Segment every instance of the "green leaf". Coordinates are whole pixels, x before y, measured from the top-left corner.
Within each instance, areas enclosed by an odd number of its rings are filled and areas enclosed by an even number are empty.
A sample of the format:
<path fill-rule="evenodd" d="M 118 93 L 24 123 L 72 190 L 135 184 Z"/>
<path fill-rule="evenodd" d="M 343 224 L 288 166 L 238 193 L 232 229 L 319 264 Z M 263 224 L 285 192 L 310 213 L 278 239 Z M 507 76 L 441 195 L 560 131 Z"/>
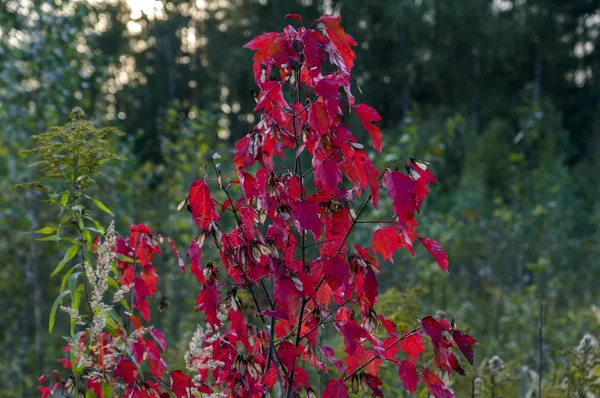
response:
<path fill-rule="evenodd" d="M 77 253 L 79 249 L 79 245 L 73 245 L 66 251 L 63 258 L 52 273 L 51 276 L 53 276 L 60 272 L 68 262 L 74 258 Z"/>
<path fill-rule="evenodd" d="M 60 241 L 63 239 L 58 235 L 51 235 L 53 236 L 49 236 L 42 238 L 35 239 L 38 241 Z"/>
<path fill-rule="evenodd" d="M 104 234 L 104 231 L 98 229 L 93 227 L 86 227 L 86 230 L 89 231 L 93 232 L 97 234 L 102 235 Z"/>
<path fill-rule="evenodd" d="M 56 227 L 44 227 L 44 228 L 34 231 L 36 233 L 48 235 L 46 234 L 50 234 L 58 230 L 60 228 Z"/>
<path fill-rule="evenodd" d="M 83 272 L 78 272 L 73 274 L 68 278 L 68 280 L 67 285 L 70 291 L 76 291 L 76 285 L 79 275 L 83 274 L 81 273 Z M 74 266 L 73 270 L 75 268 Z"/>
<path fill-rule="evenodd" d="M 71 275 L 75 270 L 78 267 L 71 267 L 67 273 L 65 274 L 61 283 L 61 286 L 60 291 L 62 292 L 64 289 Z"/>
<path fill-rule="evenodd" d="M 114 216 L 114 214 L 100 201 L 96 199 L 94 199 L 86 195 L 86 199 L 87 198 L 93 201 L 96 206 L 101 210 L 107 213 L 112 216 Z"/>
<path fill-rule="evenodd" d="M 119 260 L 124 262 L 133 263 L 134 261 L 133 259 L 120 253 L 115 253 L 115 257 Z"/>
<path fill-rule="evenodd" d="M 56 310 L 57 312 L 58 307 L 62 300 L 66 295 L 70 293 L 71 292 L 67 290 L 67 291 L 62 292 L 56 299 L 53 304 L 50 312 L 49 321 L 49 332 L 51 333 L 53 329 L 55 322 Z"/>
<path fill-rule="evenodd" d="M 69 196 L 70 198 L 70 193 L 68 192 L 64 192 L 61 198 L 61 199 L 60 203 L 62 207 L 65 207 L 67 203 Z"/>

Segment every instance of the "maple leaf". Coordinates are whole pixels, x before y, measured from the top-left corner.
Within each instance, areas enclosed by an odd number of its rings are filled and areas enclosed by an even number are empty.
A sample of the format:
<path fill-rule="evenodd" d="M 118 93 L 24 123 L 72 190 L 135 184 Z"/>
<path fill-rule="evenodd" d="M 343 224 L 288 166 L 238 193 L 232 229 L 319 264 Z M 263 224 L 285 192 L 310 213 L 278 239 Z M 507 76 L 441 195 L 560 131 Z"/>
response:
<path fill-rule="evenodd" d="M 262 48 L 268 45 L 278 36 L 278 32 L 267 32 L 255 37 L 249 42 L 244 45 L 243 44 L 243 48 L 249 48 L 247 49 L 257 50 Z"/>
<path fill-rule="evenodd" d="M 294 366 L 295 368 L 296 359 L 302 355 L 302 349 L 289 341 L 282 341 L 279 346 L 277 352 L 278 357 L 282 364 L 287 370 L 289 372 Z"/>
<path fill-rule="evenodd" d="M 196 387 L 193 381 L 189 377 L 179 370 L 171 371 L 170 377 L 171 387 L 171 392 L 173 392 L 177 398 L 182 398 L 191 396 L 190 393 L 191 390 Z"/>
<path fill-rule="evenodd" d="M 388 226 L 377 230 L 373 233 L 372 240 L 372 244 L 373 252 L 381 254 L 384 259 L 393 262 L 393 255 L 397 249 L 402 247 L 402 243 L 400 240 L 398 232 L 396 228 L 392 226 Z"/>
<path fill-rule="evenodd" d="M 415 206 L 414 199 L 412 192 L 413 186 L 413 182 L 411 178 L 403 173 L 395 171 L 386 173 L 383 183 L 383 186 L 388 189 L 388 196 L 393 202 L 393 210 L 401 222 L 414 219 Z"/>
<path fill-rule="evenodd" d="M 153 328 L 155 329 L 151 329 L 149 333 L 160 346 L 163 351 L 163 353 L 166 349 L 166 342 L 164 339 L 164 334 L 161 330 L 157 329 Z"/>
<path fill-rule="evenodd" d="M 354 46 L 357 44 L 351 36 L 346 33 L 339 23 L 341 19 L 341 17 L 333 15 L 324 15 L 318 20 L 326 25 L 326 33 L 332 45 L 326 47 L 326 48 L 330 55 L 330 62 L 336 65 L 344 71 L 348 73 L 351 71 L 356 57 L 354 52 L 350 46 Z"/>
<path fill-rule="evenodd" d="M 369 132 L 373 141 L 373 145 L 375 149 L 381 153 L 383 144 L 382 139 L 382 134 L 380 129 L 372 122 L 376 122 L 382 120 L 381 116 L 377 112 L 376 110 L 365 104 L 358 104 L 354 106 L 354 108 L 362 123 L 364 128 Z"/>
<path fill-rule="evenodd" d="M 303 32 L 299 38 L 302 42 L 304 46 L 303 52 L 305 57 L 305 68 L 307 69 L 309 76 L 313 78 L 319 76 L 321 73 L 321 66 L 325 58 L 325 54 L 323 53 L 323 49 L 328 43 L 327 39 L 319 32 L 311 29 L 308 29 Z"/>
<path fill-rule="evenodd" d="M 168 238 L 167 236 L 167 240 L 173 252 L 176 257 L 178 264 L 181 270 L 185 273 L 185 264 L 183 260 L 181 258 L 179 252 L 176 247 L 174 243 L 169 236 Z"/>
<path fill-rule="evenodd" d="M 316 101 L 311 103 L 310 107 L 310 111 L 309 118 L 310 124 L 317 133 L 322 136 L 328 132 L 331 124 L 330 118 L 328 113 L 326 104 L 321 101 Z"/>
<path fill-rule="evenodd" d="M 196 309 L 197 312 L 204 311 L 206 322 L 213 327 L 220 327 L 221 324 L 217 316 L 217 311 L 218 307 L 221 302 L 221 295 L 217 283 L 209 283 L 204 286 L 197 298 L 196 303 L 197 304 Z"/>
<path fill-rule="evenodd" d="M 271 110 L 274 104 L 280 108 L 284 110 L 291 110 L 289 105 L 284 98 L 281 83 L 276 81 L 269 81 L 264 83 L 259 97 L 259 100 L 254 109 L 255 112 L 263 109 L 267 112 Z"/>
<path fill-rule="evenodd" d="M 53 391 L 47 387 L 43 386 L 37 386 L 37 389 L 41 391 L 41 398 L 46 398 L 51 395 L 53 395 Z"/>
<path fill-rule="evenodd" d="M 478 342 L 474 338 L 467 334 L 457 330 L 451 330 L 450 332 L 453 339 L 455 343 L 459 349 L 471 365 L 474 365 L 474 360 L 473 345 Z"/>
<path fill-rule="evenodd" d="M 328 101 L 339 101 L 341 98 L 339 91 L 340 88 L 349 85 L 349 75 L 333 74 L 318 78 L 315 78 L 316 84 L 315 83 L 314 93 L 320 96 L 324 99 Z"/>
<path fill-rule="evenodd" d="M 442 245 L 433 239 L 429 239 L 424 237 L 419 237 L 420 241 L 427 250 L 434 258 L 437 262 L 440 268 L 445 271 L 448 271 L 448 256 L 442 249 Z"/>
<path fill-rule="evenodd" d="M 345 260 L 340 255 L 335 257 L 326 257 L 323 261 L 323 272 L 325 275 L 326 280 L 330 287 L 334 290 L 338 289 L 347 280 L 348 274 L 348 266 Z"/>
<path fill-rule="evenodd" d="M 277 381 L 278 376 L 276 367 L 272 364 L 268 371 L 264 374 L 262 378 L 262 382 L 269 388 L 273 388 L 273 387 Z"/>
<path fill-rule="evenodd" d="M 437 321 L 437 320 L 430 316 L 427 316 L 420 320 L 420 321 L 423 332 L 431 338 L 433 346 L 437 346 L 442 338 L 443 338 L 443 334 L 442 334 L 445 329 L 445 327 Z"/>
<path fill-rule="evenodd" d="M 330 380 L 327 384 L 325 388 L 322 393 L 322 398 L 349 398 L 349 392 L 348 388 L 345 384 L 344 380 L 340 379 Z"/>
<path fill-rule="evenodd" d="M 341 360 L 335 358 L 335 354 L 334 350 L 329 347 L 319 345 L 319 348 L 322 354 L 326 357 L 328 361 L 332 363 L 340 373 L 344 373 L 344 366 Z"/>
<path fill-rule="evenodd" d="M 342 173 L 339 166 L 339 163 L 329 159 L 327 159 L 322 162 L 317 162 L 314 168 L 315 186 L 324 192 L 324 194 L 329 195 L 333 194 L 342 180 Z"/>
<path fill-rule="evenodd" d="M 146 350 L 146 356 L 151 373 L 159 377 L 163 376 L 166 365 L 165 361 L 161 357 L 160 352 L 152 340 L 145 340 Z"/>
<path fill-rule="evenodd" d="M 455 397 L 453 393 L 446 389 L 444 384 L 438 376 L 430 369 L 425 368 L 421 370 L 423 383 L 425 383 L 429 392 L 436 398 L 453 398 Z"/>
<path fill-rule="evenodd" d="M 252 143 L 251 135 L 247 135 L 238 141 L 234 149 L 234 164 L 237 169 L 241 169 L 245 166 L 253 166 L 255 158 L 251 155 L 250 150 Z"/>
<path fill-rule="evenodd" d="M 287 314 L 284 310 L 280 309 L 276 310 L 265 310 L 260 313 L 262 315 L 267 317 L 271 317 L 278 320 L 282 320 L 287 319 Z"/>
<path fill-rule="evenodd" d="M 126 384 L 131 383 L 135 381 L 137 377 L 137 368 L 134 363 L 123 358 L 118 362 L 118 363 L 115 369 L 115 376 L 123 380 Z"/>
<path fill-rule="evenodd" d="M 306 230 L 310 230 L 313 234 L 317 241 L 321 235 L 322 221 L 319 215 L 323 212 L 321 207 L 317 203 L 309 201 L 299 201 L 294 204 L 293 208 L 292 215 L 299 223 L 302 229 Z"/>
<path fill-rule="evenodd" d="M 411 358 L 412 362 L 415 362 L 418 358 L 420 354 L 425 352 L 425 349 L 422 338 L 421 333 L 409 332 L 403 334 L 403 338 L 400 342 L 400 349 L 403 351 Z"/>
<path fill-rule="evenodd" d="M 194 238 L 191 243 L 187 251 L 187 255 L 190 260 L 190 271 L 196 278 L 200 283 L 204 284 L 205 282 L 204 274 L 202 264 L 202 255 L 200 247 L 198 245 L 198 238 Z"/>
<path fill-rule="evenodd" d="M 208 186 L 204 180 L 195 180 L 189 190 L 188 200 L 193 218 L 197 225 L 202 229 L 208 229 L 212 222 L 220 220 L 215 204 L 210 196 L 210 191 Z"/>
<path fill-rule="evenodd" d="M 405 360 L 398 363 L 398 374 L 403 383 L 403 387 L 410 393 L 412 393 L 416 391 L 417 386 L 419 379 L 417 371 L 413 362 L 408 360 Z"/>
<path fill-rule="evenodd" d="M 425 168 L 425 164 L 421 163 L 409 162 L 408 165 L 410 174 L 414 181 L 414 191 L 417 211 L 420 211 L 421 204 L 429 192 L 428 184 L 437 184 L 438 182 L 434 175 L 429 171 Z"/>
<path fill-rule="evenodd" d="M 344 339 L 344 343 L 346 347 L 345 351 L 349 355 L 353 355 L 356 353 L 359 343 L 362 339 L 367 339 L 372 342 L 375 341 L 368 331 L 362 327 L 354 320 L 350 320 L 343 323 L 339 328 L 340 333 Z"/>
<path fill-rule="evenodd" d="M 289 319 L 293 316 L 300 306 L 300 299 L 303 295 L 302 291 L 298 290 L 301 288 L 303 291 L 303 286 L 301 287 L 297 284 L 288 275 L 277 279 L 275 282 L 273 297 L 278 304 L 282 307 L 281 309 L 287 312 L 288 318 Z"/>

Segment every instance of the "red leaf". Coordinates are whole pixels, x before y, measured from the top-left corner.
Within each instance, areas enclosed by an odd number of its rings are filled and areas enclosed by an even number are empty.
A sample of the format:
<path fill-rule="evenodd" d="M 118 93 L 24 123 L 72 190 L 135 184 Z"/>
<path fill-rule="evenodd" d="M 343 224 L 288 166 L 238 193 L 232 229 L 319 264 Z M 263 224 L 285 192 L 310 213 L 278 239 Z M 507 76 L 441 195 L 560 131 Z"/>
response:
<path fill-rule="evenodd" d="M 348 388 L 343 380 L 338 379 L 336 380 L 330 380 L 325 388 L 322 393 L 322 398 L 349 398 L 349 392 Z"/>
<path fill-rule="evenodd" d="M 54 393 L 47 387 L 43 386 L 37 386 L 37 389 L 41 391 L 41 398 L 46 398 Z"/>
<path fill-rule="evenodd" d="M 315 78 L 316 83 L 314 89 L 314 93 L 320 96 L 324 99 L 328 101 L 338 101 L 342 98 L 339 92 L 340 87 L 344 87 L 349 85 L 349 79 L 344 77 L 337 74 L 327 75 L 323 77 L 319 78 Z"/>
<path fill-rule="evenodd" d="M 138 317 L 131 315 L 130 314 L 129 318 L 135 329 L 138 330 L 142 328 L 142 324 L 140 319 Z"/>
<path fill-rule="evenodd" d="M 432 316 L 427 316 L 420 320 L 423 332 L 428 335 L 431 339 L 434 346 L 437 346 L 443 337 L 442 333 L 445 329 L 443 325 L 442 325 L 436 320 Z"/>
<path fill-rule="evenodd" d="M 362 123 L 364 128 L 369 132 L 373 141 L 373 145 L 375 149 L 381 153 L 382 149 L 382 134 L 380 128 L 372 123 L 382 120 L 381 116 L 377 112 L 376 110 L 365 104 L 359 104 L 354 106 L 354 110 L 355 109 Z"/>
<path fill-rule="evenodd" d="M 262 85 L 262 89 L 259 96 L 259 100 L 254 109 L 254 111 L 258 111 L 263 109 L 267 112 L 273 108 L 273 104 L 277 105 L 279 108 L 288 110 L 291 109 L 284 97 L 282 89 L 281 82 L 275 81 L 267 81 Z"/>
<path fill-rule="evenodd" d="M 322 261 L 322 271 L 325 276 L 326 283 L 331 287 L 331 289 L 335 290 L 341 287 L 343 283 L 347 280 L 348 276 L 348 266 L 346 262 L 341 255 L 334 257 L 326 257 L 317 261 Z"/>
<path fill-rule="evenodd" d="M 277 370 L 275 366 L 273 365 L 272 364 L 268 371 L 264 374 L 262 378 L 262 382 L 269 388 L 273 388 L 277 380 Z"/>
<path fill-rule="evenodd" d="M 474 338 L 467 334 L 457 330 L 451 330 L 451 334 L 454 341 L 460 350 L 472 366 L 474 362 L 473 345 L 478 342 Z"/>
<path fill-rule="evenodd" d="M 403 350 L 411 359 L 414 363 L 418 358 L 420 354 L 425 352 L 425 348 L 422 339 L 421 333 L 407 332 L 402 335 L 406 337 L 400 341 L 400 349 Z"/>
<path fill-rule="evenodd" d="M 290 341 L 283 341 L 279 346 L 277 351 L 277 355 L 282 365 L 287 369 L 288 373 L 296 363 L 296 359 L 302 355 L 302 349 L 296 346 Z"/>
<path fill-rule="evenodd" d="M 196 278 L 200 283 L 204 284 L 205 282 L 204 274 L 203 270 L 202 261 L 201 250 L 197 242 L 199 238 L 194 238 L 191 243 L 187 251 L 187 255 L 190 260 L 190 271 Z"/>
<path fill-rule="evenodd" d="M 433 239 L 429 239 L 424 237 L 420 237 L 419 239 L 424 246 L 434 258 L 437 262 L 439 266 L 442 270 L 447 271 L 448 269 L 448 256 L 442 249 L 442 245 Z"/>
<path fill-rule="evenodd" d="M 135 364 L 125 359 L 121 359 L 117 365 L 115 369 L 115 376 L 123 380 L 126 384 L 131 383 L 135 381 L 137 377 L 137 368 Z"/>
<path fill-rule="evenodd" d="M 267 317 L 271 317 L 278 320 L 284 320 L 288 318 L 287 314 L 284 310 L 278 309 L 280 310 L 265 310 L 260 313 L 262 315 Z"/>
<path fill-rule="evenodd" d="M 281 309 L 287 312 L 288 318 L 297 311 L 300 305 L 300 299 L 303 295 L 303 291 L 299 290 L 304 288 L 299 286 L 289 277 L 285 276 L 278 279 L 275 282 L 273 297 L 278 304 L 281 305 Z"/>
<path fill-rule="evenodd" d="M 179 252 L 176 247 L 174 243 L 171 239 L 172 238 L 167 237 L 167 240 L 178 262 L 178 264 L 182 271 L 185 273 L 185 264 L 183 260 L 181 258 Z"/>
<path fill-rule="evenodd" d="M 398 231 L 395 227 L 391 226 L 386 227 L 382 228 L 375 231 L 372 237 L 372 246 L 373 252 L 381 254 L 384 259 L 393 262 L 393 255 L 397 249 L 402 247 L 402 243 L 399 237 Z"/>
<path fill-rule="evenodd" d="M 241 169 L 245 166 L 252 166 L 254 162 L 254 158 L 250 154 L 250 146 L 252 142 L 250 135 L 246 135 L 239 141 L 237 143 L 234 149 L 234 164 L 237 169 Z"/>
<path fill-rule="evenodd" d="M 317 203 L 308 201 L 299 201 L 294 204 L 292 215 L 299 223 L 303 230 L 310 230 L 313 234 L 317 241 L 321 235 L 322 221 L 319 216 L 323 211 L 321 207 Z"/>
<path fill-rule="evenodd" d="M 310 108 L 310 112 L 309 119 L 310 124 L 316 131 L 321 137 L 328 132 L 331 124 L 327 108 L 325 103 L 321 101 L 311 102 Z"/>
<path fill-rule="evenodd" d="M 252 50 L 257 50 L 263 47 L 271 44 L 274 39 L 279 35 L 275 32 L 268 32 L 255 37 L 249 42 L 244 45 L 243 48 L 254 49 Z"/>
<path fill-rule="evenodd" d="M 159 377 L 163 376 L 166 365 L 165 361 L 161 357 L 160 352 L 152 340 L 145 340 L 146 352 L 146 357 L 151 373 Z"/>
<path fill-rule="evenodd" d="M 153 329 L 149 331 L 151 335 L 160 346 L 163 352 L 166 350 L 166 342 L 164 339 L 164 335 L 162 331 L 158 329 Z"/>
<path fill-rule="evenodd" d="M 363 289 L 364 297 L 368 302 L 369 305 L 372 306 L 375 304 L 376 298 L 378 294 L 378 283 L 377 278 L 374 272 L 371 268 L 367 268 L 366 272 L 365 272 Z"/>
<path fill-rule="evenodd" d="M 192 380 L 186 375 L 182 372 L 178 370 L 171 372 L 170 378 L 171 384 L 171 392 L 173 392 L 177 398 L 191 397 L 189 393 L 195 386 Z"/>
<path fill-rule="evenodd" d="M 299 20 L 302 24 L 302 20 L 300 15 L 298 14 L 288 14 L 283 18 L 286 19 L 295 19 Z"/>
<path fill-rule="evenodd" d="M 221 324 L 217 316 L 217 309 L 221 301 L 221 297 L 218 285 L 215 283 L 209 283 L 204 286 L 197 298 L 196 303 L 197 304 L 196 309 L 197 312 L 204 311 L 206 322 L 212 326 L 220 327 Z"/>
<path fill-rule="evenodd" d="M 63 364 L 63 368 L 66 369 L 70 370 L 72 369 L 72 365 L 70 360 L 65 358 L 60 358 L 62 359 L 58 359 L 57 361 Z"/>
<path fill-rule="evenodd" d="M 410 174 L 414 181 L 414 191 L 416 203 L 416 208 L 418 212 L 424 199 L 428 195 L 429 191 L 427 184 L 436 184 L 438 183 L 435 177 L 431 172 L 423 168 L 427 165 L 420 163 L 410 162 L 408 163 Z"/>
<path fill-rule="evenodd" d="M 321 66 L 325 58 L 325 54 L 323 53 L 323 49 L 328 43 L 327 39 L 318 31 L 307 29 L 301 34 L 300 39 L 304 46 L 305 65 L 308 70 L 309 75 L 314 78 L 320 75 L 321 71 Z"/>
<path fill-rule="evenodd" d="M 364 338 L 368 339 L 373 342 L 374 340 L 370 334 L 354 320 L 349 320 L 339 327 L 339 331 L 344 339 L 344 343 L 346 347 L 345 352 L 349 355 L 354 355 L 357 349 L 359 342 Z"/>
<path fill-rule="evenodd" d="M 408 360 L 405 360 L 398 363 L 398 374 L 403 383 L 404 388 L 410 393 L 412 393 L 416 391 L 417 386 L 419 379 L 414 363 Z"/>
<path fill-rule="evenodd" d="M 414 219 L 415 207 L 414 197 L 412 193 L 413 185 L 412 179 L 403 173 L 395 171 L 386 173 L 383 183 L 383 186 L 388 189 L 388 195 L 393 202 L 393 211 L 402 221 Z"/>
<path fill-rule="evenodd" d="M 207 229 L 213 221 L 218 221 L 219 219 L 215 204 L 210 196 L 210 192 L 208 186 L 204 180 L 195 180 L 192 185 L 189 192 L 188 198 L 193 218 L 198 226 L 203 229 Z"/>
<path fill-rule="evenodd" d="M 346 33 L 339 23 L 341 19 L 341 17 L 333 15 L 324 15 L 319 20 L 325 24 L 327 35 L 332 45 L 326 47 L 330 55 L 330 62 L 336 65 L 345 72 L 349 73 L 353 66 L 354 61 L 356 57 L 350 46 L 354 46 L 357 44 L 351 36 Z"/>
<path fill-rule="evenodd" d="M 421 371 L 423 377 L 422 378 L 423 381 L 427 386 L 428 391 L 436 398 L 453 398 L 455 397 L 453 393 L 446 389 L 444 384 L 441 380 L 432 370 L 426 368 Z"/>
<path fill-rule="evenodd" d="M 332 195 L 342 180 L 342 173 L 339 166 L 339 163 L 329 159 L 322 162 L 317 162 L 314 169 L 315 186 L 321 190 L 327 195 Z"/>
<path fill-rule="evenodd" d="M 337 369 L 340 373 L 344 373 L 344 366 L 341 360 L 335 358 L 335 354 L 334 350 L 329 347 L 319 345 L 319 348 L 321 352 Z"/>

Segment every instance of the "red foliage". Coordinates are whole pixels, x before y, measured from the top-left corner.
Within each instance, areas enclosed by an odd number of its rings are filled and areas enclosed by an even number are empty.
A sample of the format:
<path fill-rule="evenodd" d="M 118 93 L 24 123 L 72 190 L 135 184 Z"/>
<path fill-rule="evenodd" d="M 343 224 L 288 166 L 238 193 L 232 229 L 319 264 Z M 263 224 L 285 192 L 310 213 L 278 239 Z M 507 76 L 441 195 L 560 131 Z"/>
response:
<path fill-rule="evenodd" d="M 340 17 L 327 15 L 307 27 L 303 26 L 300 17 L 292 14 L 286 17 L 300 21 L 299 29 L 288 25 L 282 33 L 271 32 L 258 35 L 243 47 L 255 50 L 253 71 L 259 90 L 255 111 L 262 112 L 259 122 L 235 147 L 234 159 L 238 180 L 228 180 L 215 166 L 219 184 L 210 192 L 209 181 L 197 180 L 192 185 L 188 199 L 189 209 L 200 230 L 188 253 L 193 271 L 202 285 L 197 303 L 207 322 L 218 333 L 210 344 L 214 358 L 224 365 L 201 373 L 207 381 L 211 373 L 213 390 L 235 395 L 244 387 L 249 396 L 259 396 L 268 392 L 278 380 L 289 395 L 304 388 L 310 394 L 309 378 L 298 362 L 319 371 L 328 370 L 316 354 L 316 339 L 325 321 L 330 320 L 344 340 L 346 360 L 342 361 L 331 348 L 320 346 L 318 351 L 342 376 L 329 382 L 321 394 L 325 397 L 349 396 L 348 384 L 365 386 L 375 396 L 382 396 L 378 374 L 380 364 L 385 360 L 395 363 L 405 388 L 414 393 L 419 380 L 418 369 L 424 374 L 422 379 L 431 393 L 443 396 L 447 391 L 435 373 L 415 363 L 424 350 L 423 336 L 430 337 L 434 350 L 434 364 L 443 371 L 464 373 L 451 349 L 454 342 L 471 362 L 473 340 L 446 326 L 447 322 L 429 317 L 423 319 L 419 328 L 398 337 L 395 326 L 373 310 L 379 290 L 376 275 L 380 270 L 374 253 L 391 262 L 397 249 L 404 248 L 414 255 L 413 242 L 417 237 L 445 271 L 449 262 L 440 244 L 417 234 L 415 217 L 429 191 L 428 184 L 438 183 L 424 163 L 410 159 L 404 162 L 407 173 L 393 170 L 394 163 L 380 173 L 344 123 L 346 109 L 354 110 L 371 137 L 374 149 L 381 152 L 383 144 L 381 129 L 373 123 L 381 120 L 379 114 L 366 104 L 354 105 L 350 75 L 355 59 L 353 48 L 357 43 L 340 27 Z M 366 205 L 378 207 L 380 186 L 387 189 L 395 219 L 373 233 L 372 254 L 369 249 L 350 245 L 351 234 Z M 206 241 L 219 250 L 225 272 L 236 288 L 216 268 L 202 273 L 201 252 Z M 225 197 L 220 211 L 237 223 L 229 232 L 221 228 L 214 198 L 220 191 Z M 295 167 L 288 168 L 276 162 L 274 156 L 295 158 Z M 368 186 L 370 194 L 362 206 L 354 206 Z M 232 319 L 243 320 L 243 324 L 255 326 L 241 329 L 233 326 Z M 237 293 L 245 289 L 251 302 L 238 300 Z M 409 356 L 408 360 L 397 361 L 399 349 Z M 360 308 L 360 317 L 355 316 L 353 307 Z M 377 332 L 382 324 L 387 335 Z M 238 184 L 242 189 L 236 192 L 231 188 Z"/>
<path fill-rule="evenodd" d="M 375 151 L 382 152 L 383 143 L 381 129 L 375 125 L 382 117 L 365 103 L 356 105 L 351 90 L 355 40 L 342 29 L 339 16 L 326 15 L 306 27 L 298 14 L 288 14 L 300 27 L 287 26 L 282 32 L 262 33 L 243 46 L 255 51 L 252 70 L 259 90 L 255 111 L 261 111 L 260 121 L 235 145 L 233 161 L 237 172 L 225 177 L 215 165 L 216 180 L 196 180 L 191 185 L 186 203 L 199 232 L 187 251 L 191 272 L 200 284 L 196 310 L 203 313 L 209 329 L 202 350 L 207 355 L 191 359 L 198 368 L 194 379 L 178 370 L 169 372 L 170 384 L 163 379 L 166 365 L 156 344 L 164 351 L 166 346 L 162 332 L 153 329 L 150 340 L 141 336 L 131 342 L 127 352 L 97 352 L 98 359 L 107 354 L 119 358 L 112 370 L 115 378 L 126 385 L 126 396 L 142 397 L 160 393 L 159 383 L 148 380 L 140 384 L 138 364 L 145 361 L 155 377 L 163 381 L 178 398 L 199 391 L 203 393 L 220 392 L 233 397 L 263 397 L 279 382 L 289 398 L 296 392 L 314 393 L 306 368 L 333 374 L 320 396 L 326 397 L 347 397 L 361 387 L 376 396 L 383 396 L 378 372 L 383 361 L 395 363 L 404 388 L 411 393 L 417 390 L 419 379 L 434 397 L 453 397 L 433 370 L 422 367 L 417 361 L 425 350 L 424 337 L 432 343 L 434 365 L 442 372 L 465 373 L 451 348 L 457 347 L 472 365 L 474 339 L 443 320 L 425 316 L 416 329 L 399 334 L 394 324 L 375 312 L 380 268 L 375 253 L 391 262 L 398 248 L 404 248 L 414 255 L 413 242 L 417 237 L 443 270 L 448 270 L 448 259 L 438 242 L 418 235 L 416 216 L 435 179 L 424 163 L 412 159 L 394 162 L 380 172 L 343 121 L 353 109 L 371 137 Z M 135 308 L 149 322 L 148 298 L 154 295 L 158 278 L 151 259 L 161 251 L 149 228 L 144 224 L 131 226 L 129 239 L 117 238 L 116 248 L 121 285 L 133 286 Z M 380 226 L 373 233 L 371 249 L 352 243 L 352 233 L 368 204 L 378 208 L 381 186 L 391 202 L 392 221 L 360 221 Z M 337 332 L 344 340 L 344 354 L 317 344 L 317 338 L 324 329 Z M 222 263 L 201 263 L 204 244 L 218 249 Z M 130 314 L 129 321 L 136 331 L 143 327 L 141 319 Z M 223 216 L 236 224 L 229 230 L 223 230 L 219 222 Z M 274 157 L 291 158 L 295 166 L 289 169 Z M 173 243 L 168 239 L 182 270 L 186 269 Z M 115 337 L 107 334 L 105 348 Z M 403 163 L 407 173 L 396 170 Z M 122 339 L 128 330 L 119 330 Z M 48 396 L 48 387 L 39 387 Z"/>

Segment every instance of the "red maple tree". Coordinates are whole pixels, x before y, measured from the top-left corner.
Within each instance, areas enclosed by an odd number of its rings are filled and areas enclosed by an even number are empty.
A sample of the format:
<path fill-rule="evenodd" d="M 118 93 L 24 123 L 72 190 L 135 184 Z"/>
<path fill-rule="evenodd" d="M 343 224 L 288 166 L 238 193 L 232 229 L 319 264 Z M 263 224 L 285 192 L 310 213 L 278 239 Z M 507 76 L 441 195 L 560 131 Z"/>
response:
<path fill-rule="evenodd" d="M 216 337 L 210 341 L 211 359 L 220 362 L 212 371 L 212 388 L 229 396 L 263 396 L 279 381 L 289 397 L 304 390 L 312 397 L 314 393 L 306 368 L 328 373 L 328 362 L 338 371 L 321 393 L 323 397 L 344 397 L 361 385 L 371 390 L 374 396 L 382 396 L 378 374 L 381 362 L 388 361 L 398 365 L 398 374 L 408 392 L 414 392 L 420 379 L 435 397 L 453 396 L 434 372 L 416 363 L 424 349 L 424 337 L 428 336 L 434 351 L 434 365 L 443 372 L 465 373 L 451 348 L 456 346 L 472 364 L 474 340 L 443 319 L 423 318 L 414 330 L 402 333 L 384 315 L 375 313 L 380 268 L 374 253 L 389 261 L 400 247 L 414 254 L 413 242 L 418 238 L 444 271 L 448 268 L 447 256 L 438 242 L 418 235 L 416 216 L 435 179 L 424 163 L 412 159 L 396 161 L 380 172 L 343 120 L 354 111 L 371 137 L 374 148 L 381 153 L 383 144 L 377 111 L 365 104 L 356 104 L 351 88 L 355 41 L 340 25 L 340 17 L 326 14 L 305 28 L 298 14 L 286 16 L 300 21 L 299 29 L 289 25 L 280 32 L 262 33 L 243 46 L 255 51 L 253 73 L 259 89 L 254 112 L 262 112 L 258 124 L 234 146 L 235 174 L 224 175 L 211 158 L 216 179 L 193 181 L 186 204 L 201 232 L 188 249 L 192 272 L 202 285 L 196 304 Z M 391 201 L 394 221 L 374 232 L 371 250 L 351 242 L 351 233 L 360 222 L 368 206 L 378 207 L 382 187 Z M 317 343 L 318 334 L 333 328 L 344 338 L 344 355 Z M 214 263 L 203 265 L 200 255 L 205 244 L 218 248 L 224 272 Z M 225 231 L 218 222 L 225 213 L 231 216 L 236 226 Z M 211 195 L 211 186 L 225 194 L 226 200 L 220 204 Z M 399 360 L 401 350 L 409 359 Z M 209 370 L 199 370 L 206 379 Z M 407 172 L 396 171 L 402 165 Z"/>

